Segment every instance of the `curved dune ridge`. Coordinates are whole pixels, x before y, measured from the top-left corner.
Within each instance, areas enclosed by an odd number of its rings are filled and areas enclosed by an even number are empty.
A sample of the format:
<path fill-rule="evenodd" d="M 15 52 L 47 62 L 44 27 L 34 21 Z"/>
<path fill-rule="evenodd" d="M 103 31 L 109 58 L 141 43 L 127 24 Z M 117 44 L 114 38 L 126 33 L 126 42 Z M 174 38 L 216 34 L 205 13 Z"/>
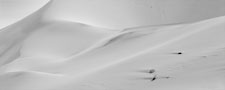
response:
<path fill-rule="evenodd" d="M 38 10 L 26 17 L 0 30 L 0 90 L 151 90 L 225 90 L 225 44 L 224 40 L 225 36 L 225 16 L 220 16 L 195 22 L 189 23 L 170 24 L 148 25 L 139 26 L 135 27 L 130 24 L 130 28 L 121 29 L 121 28 L 129 24 L 125 24 L 118 27 L 119 29 L 113 29 L 98 27 L 90 24 L 68 20 L 55 17 L 53 19 L 49 19 L 54 11 L 50 12 L 57 6 L 60 1 L 54 0 L 49 2 Z"/>

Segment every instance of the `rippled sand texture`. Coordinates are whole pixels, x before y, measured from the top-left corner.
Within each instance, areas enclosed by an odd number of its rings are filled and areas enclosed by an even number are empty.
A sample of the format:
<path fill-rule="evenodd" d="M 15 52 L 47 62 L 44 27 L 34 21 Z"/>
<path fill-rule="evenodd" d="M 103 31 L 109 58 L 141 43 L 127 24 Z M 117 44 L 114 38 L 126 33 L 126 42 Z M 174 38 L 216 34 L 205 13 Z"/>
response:
<path fill-rule="evenodd" d="M 171 20 L 160 21 L 158 25 L 151 24 L 154 22 L 140 22 L 135 24 L 134 20 L 129 24 L 125 21 L 119 22 L 110 21 L 102 24 L 106 19 L 102 16 L 101 23 L 91 19 L 89 23 L 85 23 L 84 19 L 72 19 L 56 16 L 64 14 L 53 14 L 57 12 L 54 7 L 63 7 L 55 5 L 63 0 L 54 0 L 48 2 L 38 10 L 23 18 L 9 25 L 5 26 L 0 31 L 0 90 L 225 90 L 225 16 L 214 15 L 214 17 L 208 16 L 203 18 L 190 20 L 189 22 L 184 23 L 180 21 Z M 124 17 L 129 21 L 133 16 L 129 16 L 128 18 Z M 180 23 L 178 24 L 170 24 L 172 23 Z M 221 2 L 224 0 L 217 0 Z M 71 0 L 65 0 L 72 2 Z"/>

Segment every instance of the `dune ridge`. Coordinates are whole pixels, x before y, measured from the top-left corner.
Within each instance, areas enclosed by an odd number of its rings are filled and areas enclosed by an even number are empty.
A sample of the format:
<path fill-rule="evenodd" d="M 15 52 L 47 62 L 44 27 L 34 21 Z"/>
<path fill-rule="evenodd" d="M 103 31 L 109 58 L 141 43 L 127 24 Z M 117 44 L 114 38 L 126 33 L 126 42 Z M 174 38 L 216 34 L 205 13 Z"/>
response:
<path fill-rule="evenodd" d="M 32 14 L 17 22 L 0 30 L 0 90 L 109 90 L 139 90 L 147 90 L 151 89 L 158 90 L 225 90 L 225 74 L 224 70 L 225 60 L 224 62 L 225 44 L 224 40 L 225 36 L 225 16 L 222 16 L 196 22 L 188 23 L 171 24 L 161 25 L 152 25 L 133 27 L 119 30 L 114 30 L 106 28 L 97 27 L 90 25 L 71 21 L 56 19 L 54 20 L 46 19 L 46 14 L 49 11 L 54 0 L 51 0 L 44 6 Z M 157 70 L 154 74 L 147 73 L 151 69 Z M 158 76 L 155 81 L 151 81 L 154 76 Z"/>

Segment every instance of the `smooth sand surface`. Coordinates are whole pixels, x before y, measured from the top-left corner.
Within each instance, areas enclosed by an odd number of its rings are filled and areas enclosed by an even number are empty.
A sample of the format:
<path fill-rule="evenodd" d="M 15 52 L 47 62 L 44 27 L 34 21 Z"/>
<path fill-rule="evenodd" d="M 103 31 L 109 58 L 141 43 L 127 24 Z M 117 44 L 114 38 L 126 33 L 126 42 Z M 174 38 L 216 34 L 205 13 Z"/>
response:
<path fill-rule="evenodd" d="M 180 24 L 168 23 L 169 22 L 176 22 L 168 20 L 167 24 L 163 23 L 156 25 L 142 22 L 137 24 L 122 22 L 118 19 L 118 23 L 105 19 L 107 17 L 102 17 L 101 23 L 107 22 L 104 24 L 95 24 L 87 23 L 74 19 L 80 16 L 70 17 L 66 15 L 69 10 L 64 11 L 64 16 L 72 19 L 63 19 L 56 14 L 57 8 L 65 8 L 64 5 L 70 5 L 71 0 L 66 0 L 67 2 L 60 0 L 54 0 L 48 2 L 38 10 L 20 20 L 15 20 L 13 24 L 3 26 L 0 32 L 0 90 L 225 90 L 225 30 L 225 16 L 216 16 L 202 20 L 200 19 L 193 19 L 194 22 L 184 23 L 175 21 Z M 79 1 L 82 6 L 83 1 Z M 95 5 L 95 1 L 90 5 Z M 133 20 L 128 18 L 123 17 L 128 20 Z M 224 0 L 217 0 L 221 2 Z M 80 14 L 84 12 L 77 12 Z"/>

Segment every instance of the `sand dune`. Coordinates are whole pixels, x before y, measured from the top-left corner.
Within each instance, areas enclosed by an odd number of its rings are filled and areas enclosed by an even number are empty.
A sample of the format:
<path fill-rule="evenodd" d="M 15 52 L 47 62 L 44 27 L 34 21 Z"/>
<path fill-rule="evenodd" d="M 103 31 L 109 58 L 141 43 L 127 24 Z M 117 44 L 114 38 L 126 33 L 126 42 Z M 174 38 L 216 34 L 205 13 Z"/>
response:
<path fill-rule="evenodd" d="M 80 19 L 76 19 L 82 16 L 83 11 L 89 11 L 89 9 L 84 9 L 75 17 L 68 16 L 68 11 L 73 10 L 77 11 L 78 9 L 73 8 L 69 10 L 62 11 L 64 5 L 69 5 L 70 0 L 66 3 L 61 0 L 54 0 L 48 2 L 38 10 L 20 20 L 16 20 L 13 24 L 6 26 L 0 30 L 0 90 L 151 90 L 225 90 L 225 44 L 224 40 L 225 36 L 225 16 L 216 15 L 210 19 L 211 14 L 203 19 L 193 19 L 188 21 L 181 19 L 171 20 L 172 15 L 162 21 L 153 24 L 152 22 L 142 22 L 145 16 L 136 16 L 134 20 L 132 15 L 123 20 L 133 21 L 130 23 L 117 19 L 120 14 L 113 18 L 107 19 L 103 19 L 111 16 L 107 14 L 108 10 L 101 13 L 106 16 L 97 22 L 94 18 L 99 17 L 97 13 L 87 18 L 90 22 L 83 19 L 86 14 Z M 81 4 L 93 5 L 97 4 L 96 2 L 78 1 Z M 134 12 L 129 11 L 127 7 L 122 8 L 130 12 L 121 15 L 127 15 Z M 92 9 L 98 12 L 101 5 Z M 137 23 L 133 22 L 136 19 L 141 21 Z M 99 2 L 108 4 L 101 0 L 97 0 Z M 107 9 L 113 10 L 110 5 Z M 149 69 L 155 71 L 149 73 Z M 60 11 L 63 14 L 56 14 Z M 151 2 L 160 3 L 153 0 Z M 127 3 L 124 1 L 118 3 Z M 79 8 L 84 6 L 75 6 Z M 115 23 L 113 19 L 119 22 Z M 156 8 L 153 12 L 157 12 Z M 57 7 L 59 10 L 57 13 Z"/>

